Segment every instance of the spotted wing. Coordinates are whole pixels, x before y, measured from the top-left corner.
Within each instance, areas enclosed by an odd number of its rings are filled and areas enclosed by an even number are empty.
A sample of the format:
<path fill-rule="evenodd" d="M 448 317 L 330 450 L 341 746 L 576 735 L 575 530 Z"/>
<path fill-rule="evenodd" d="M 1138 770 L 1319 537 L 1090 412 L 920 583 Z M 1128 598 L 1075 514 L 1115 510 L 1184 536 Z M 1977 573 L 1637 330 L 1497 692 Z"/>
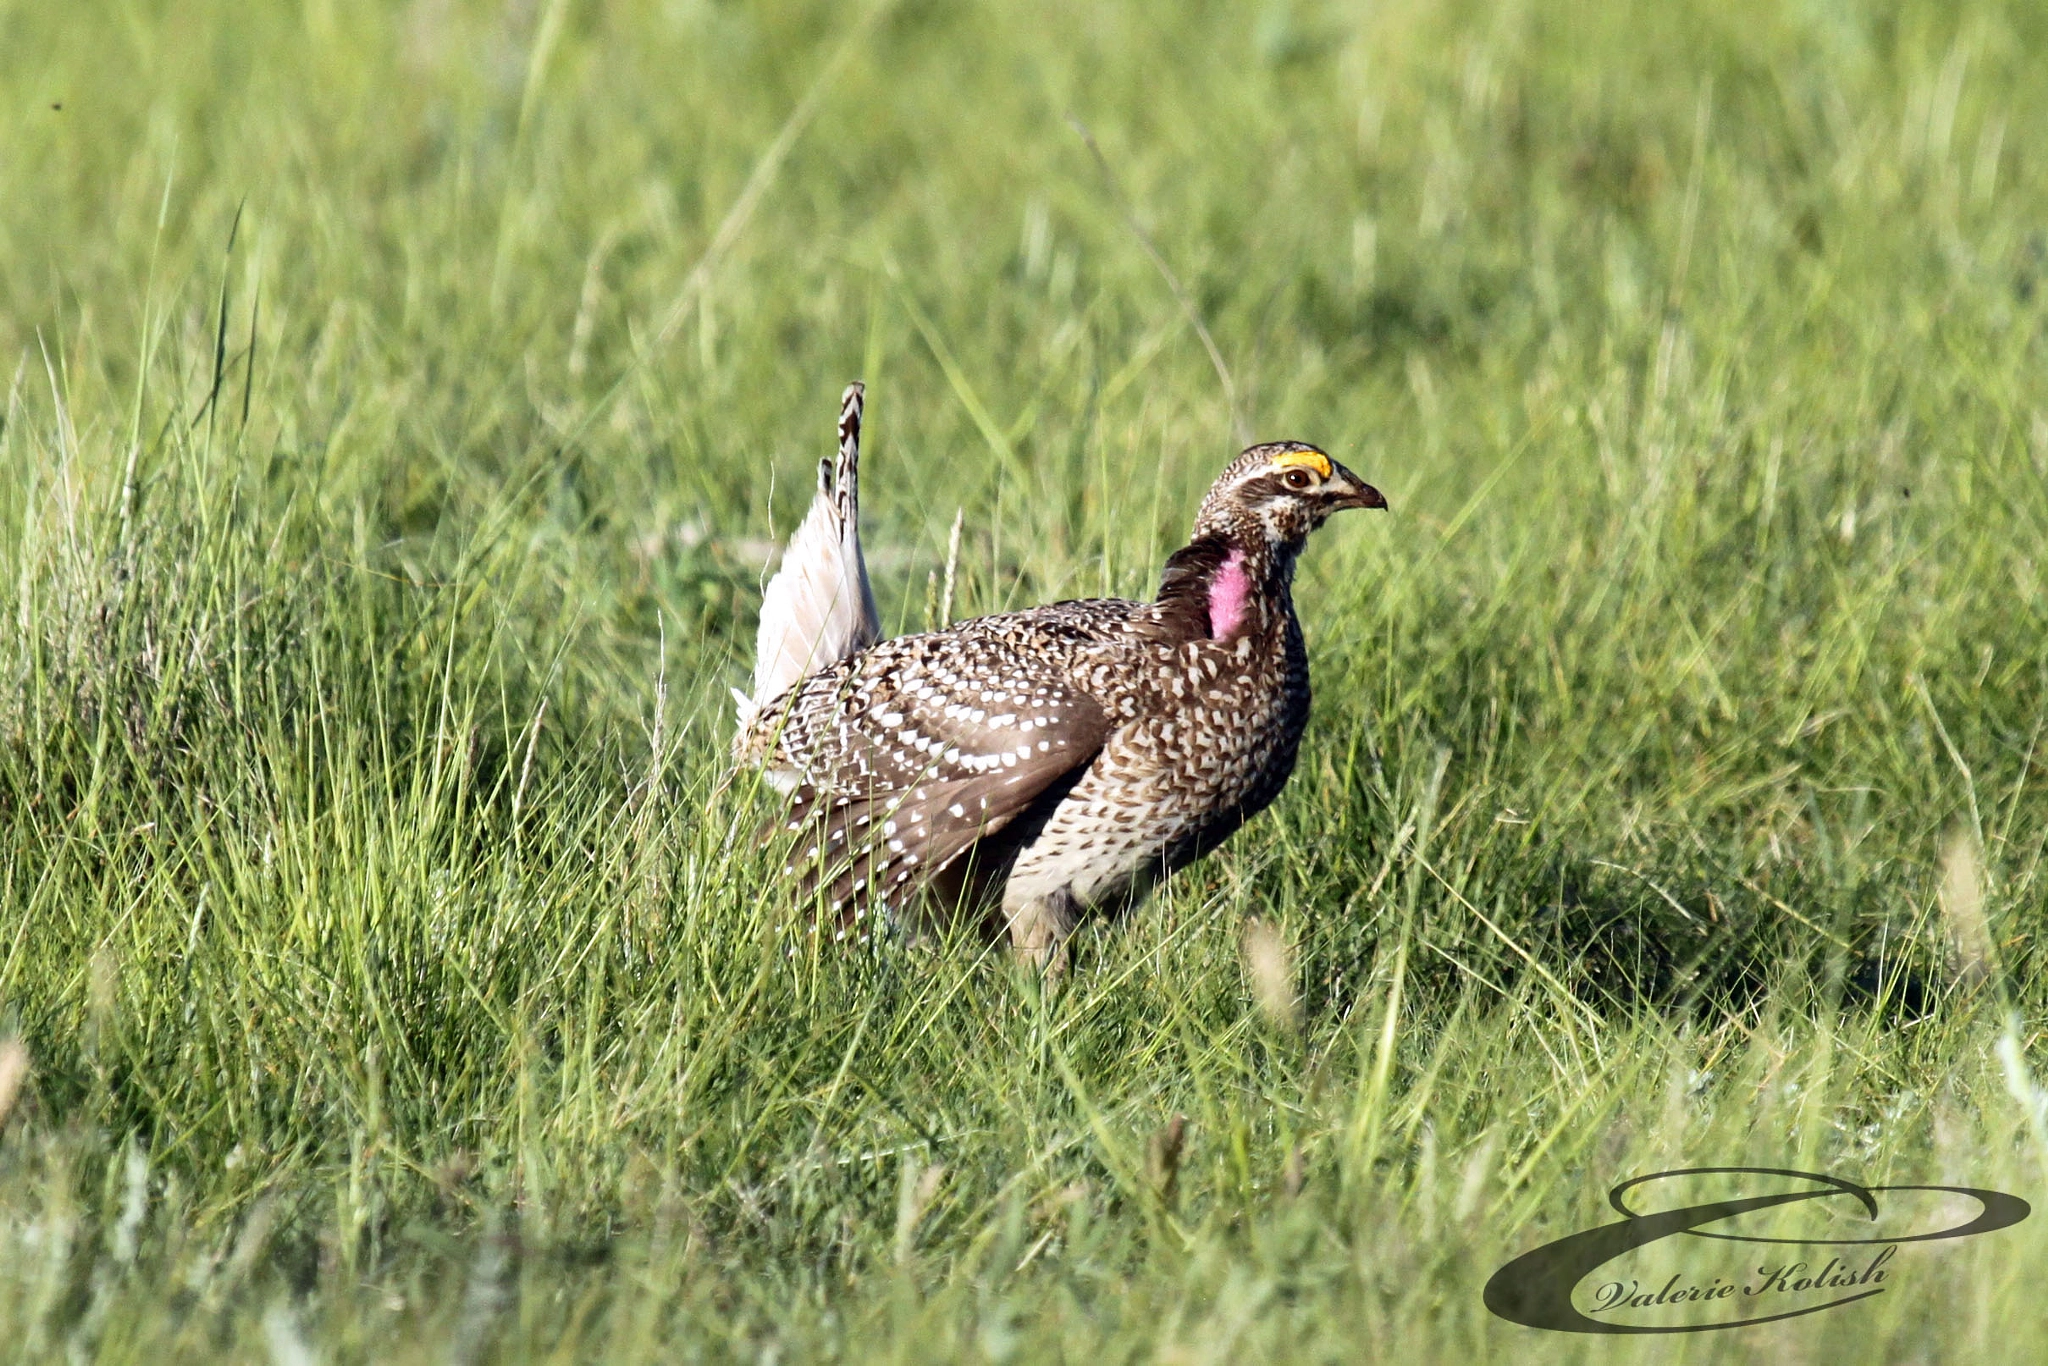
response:
<path fill-rule="evenodd" d="M 797 841 L 787 871 L 825 893 L 828 916 L 847 928 L 877 903 L 902 905 L 986 838 L 1005 828 L 1047 792 L 1085 767 L 1100 749 L 1110 728 L 1101 706 L 1012 643 L 958 630 L 892 640 L 805 684 L 791 705 L 779 749 L 800 778 L 786 823 Z"/>

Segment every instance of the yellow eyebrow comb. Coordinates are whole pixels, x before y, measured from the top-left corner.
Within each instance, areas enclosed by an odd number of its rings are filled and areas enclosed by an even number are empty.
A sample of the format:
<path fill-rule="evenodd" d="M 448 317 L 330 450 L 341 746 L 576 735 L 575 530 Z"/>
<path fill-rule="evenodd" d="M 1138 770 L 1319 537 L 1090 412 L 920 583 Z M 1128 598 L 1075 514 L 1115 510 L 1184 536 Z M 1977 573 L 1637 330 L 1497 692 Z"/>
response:
<path fill-rule="evenodd" d="M 1332 476 L 1333 470 L 1330 459 L 1320 451 L 1310 450 L 1288 451 L 1276 457 L 1271 464 L 1274 469 L 1301 466 L 1314 470 L 1320 477 L 1327 479 Z"/>

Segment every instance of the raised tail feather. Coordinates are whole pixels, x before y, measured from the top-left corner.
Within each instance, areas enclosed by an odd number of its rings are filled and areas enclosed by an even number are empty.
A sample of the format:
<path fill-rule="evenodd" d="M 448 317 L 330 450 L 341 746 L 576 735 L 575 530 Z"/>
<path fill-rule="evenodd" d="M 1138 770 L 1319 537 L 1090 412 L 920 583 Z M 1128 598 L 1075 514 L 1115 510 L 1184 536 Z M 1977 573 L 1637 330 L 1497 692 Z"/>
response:
<path fill-rule="evenodd" d="M 764 706 L 800 680 L 879 641 L 879 618 L 858 535 L 858 462 L 865 387 L 856 380 L 842 394 L 836 459 L 820 461 L 817 491 L 810 508 L 786 548 L 780 569 L 767 585 L 761 609 L 752 697 L 736 694 L 742 732 Z"/>

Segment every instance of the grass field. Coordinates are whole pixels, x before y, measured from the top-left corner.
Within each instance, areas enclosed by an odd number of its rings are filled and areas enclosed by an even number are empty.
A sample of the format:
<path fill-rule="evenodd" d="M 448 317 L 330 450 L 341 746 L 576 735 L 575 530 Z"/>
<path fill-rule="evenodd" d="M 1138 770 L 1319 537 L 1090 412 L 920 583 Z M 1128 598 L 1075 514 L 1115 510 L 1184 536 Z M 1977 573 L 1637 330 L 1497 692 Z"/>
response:
<path fill-rule="evenodd" d="M 0 0 L 0 908 L 0 1337 L 25 1361 L 1748 1361 L 2048 1359 L 2048 1221 L 1901 1251 L 1885 1295 L 1778 1325 L 1650 1338 L 1544 1334 L 1490 1316 L 1480 1287 L 1512 1255 L 1607 1218 L 1607 1188 L 1646 1171 L 1738 1163 L 2048 1196 L 2048 988 L 2041 984 L 2048 833 L 2048 10 L 1925 2 L 946 6 L 423 0 L 400 4 Z M 770 545 L 799 515 L 843 382 L 869 383 L 866 533 L 890 630 L 935 623 L 955 513 L 963 518 L 952 615 L 1105 591 L 1144 595 L 1240 429 L 1318 442 L 1389 493 L 1393 515 L 1340 519 L 1311 546 L 1298 587 L 1318 699 L 1300 770 L 1276 807 L 1123 925 L 1089 932 L 1056 991 L 969 942 L 819 953 L 751 837 L 766 801 L 723 762 Z M 1698 1242 L 1644 1251 L 1643 1276 L 1757 1266 Z M 1225 387 L 1147 239 L 1216 339 Z"/>

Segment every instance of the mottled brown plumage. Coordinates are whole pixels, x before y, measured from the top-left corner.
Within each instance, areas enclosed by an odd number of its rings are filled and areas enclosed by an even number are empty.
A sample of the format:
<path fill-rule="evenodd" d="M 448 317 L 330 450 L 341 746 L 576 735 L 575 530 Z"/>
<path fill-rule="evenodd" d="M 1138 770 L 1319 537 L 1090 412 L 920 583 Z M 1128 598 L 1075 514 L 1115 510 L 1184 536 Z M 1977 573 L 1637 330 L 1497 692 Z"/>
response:
<path fill-rule="evenodd" d="M 1275 798 L 1292 770 L 1310 704 L 1307 656 L 1289 590 L 1305 538 L 1336 509 L 1386 506 L 1379 493 L 1311 446 L 1287 442 L 1250 447 L 1222 473 L 1202 504 L 1190 542 L 1168 559 L 1155 601 L 1081 600 L 965 621 L 939 631 L 882 641 L 837 659 L 746 714 L 736 748 L 791 794 L 789 874 L 823 891 L 836 934 L 865 936 L 882 916 L 912 924 L 932 914 L 976 914 L 1035 961 L 1046 962 L 1083 915 L 1127 910 L 1161 877 L 1210 851 Z"/>

